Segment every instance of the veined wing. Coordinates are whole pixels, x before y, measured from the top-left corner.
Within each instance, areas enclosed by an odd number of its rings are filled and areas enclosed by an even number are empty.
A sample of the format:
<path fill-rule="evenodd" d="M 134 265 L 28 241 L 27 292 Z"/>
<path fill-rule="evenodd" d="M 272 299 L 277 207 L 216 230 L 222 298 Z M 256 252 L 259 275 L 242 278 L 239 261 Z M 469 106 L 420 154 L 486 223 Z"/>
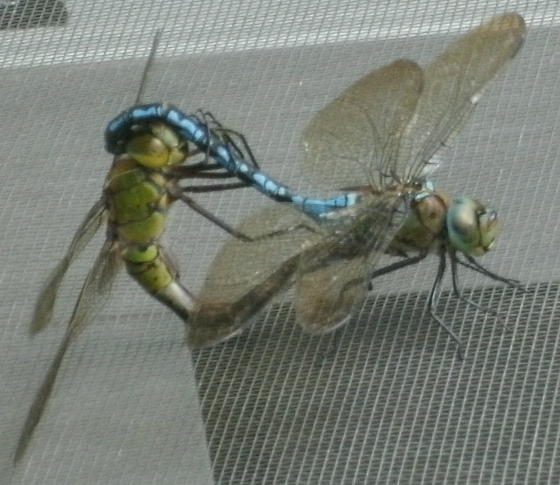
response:
<path fill-rule="evenodd" d="M 382 189 L 384 176 L 379 169 L 389 164 L 396 156 L 401 135 L 413 116 L 423 85 L 423 74 L 421 69 L 414 61 L 398 60 L 368 74 L 353 84 L 314 116 L 304 132 L 304 143 L 307 165 L 313 175 L 328 176 L 327 182 L 331 185 L 335 182 L 339 186 L 370 185 L 378 189 Z"/>
<path fill-rule="evenodd" d="M 384 171 L 395 173 L 406 181 L 429 175 L 439 165 L 433 159 L 435 153 L 452 135 L 458 132 L 478 101 L 486 84 L 496 76 L 509 60 L 513 58 L 522 45 L 526 35 L 525 23 L 522 17 L 514 13 L 508 13 L 494 18 L 468 33 L 452 44 L 424 70 L 424 86 L 413 117 L 401 139 L 398 157 L 394 159 L 387 159 Z"/>
<path fill-rule="evenodd" d="M 36 333 L 46 327 L 52 319 L 53 308 L 61 282 L 67 270 L 76 257 L 81 253 L 96 233 L 104 220 L 105 210 L 105 201 L 103 197 L 94 204 L 77 230 L 69 247 L 64 257 L 51 272 L 44 285 L 38 297 L 35 307 L 30 329 L 32 333 Z"/>
<path fill-rule="evenodd" d="M 378 261 L 403 224 L 408 212 L 408 203 L 397 194 L 388 192 L 380 195 L 364 194 L 361 204 L 347 209 L 351 213 L 348 225 L 343 223 L 314 251 L 308 251 L 302 255 L 299 265 L 296 286 L 296 312 L 298 323 L 308 332 L 318 334 L 328 332 L 345 323 L 351 315 L 354 308 L 362 303 L 367 294 L 369 277 Z M 340 212 L 333 215 L 339 216 Z"/>
<path fill-rule="evenodd" d="M 204 284 L 198 296 L 198 304 L 188 328 L 187 341 L 192 348 L 200 348 L 229 338 L 239 333 L 257 315 L 259 311 L 277 295 L 292 284 L 302 253 L 315 245 L 321 238 L 323 234 L 321 227 L 308 217 L 287 205 L 279 204 L 266 209 L 247 219 L 239 226 L 238 230 L 256 240 L 251 242 L 229 239 L 221 249 L 210 267 Z"/>
<path fill-rule="evenodd" d="M 351 315 L 353 307 L 363 302 L 367 294 L 367 259 L 365 255 L 361 255 L 335 261 L 308 272 L 304 271 L 296 280 L 296 296 L 295 305 L 298 324 L 308 332 L 314 334 L 326 333 L 346 323 Z"/>
<path fill-rule="evenodd" d="M 28 446 L 34 430 L 39 421 L 52 390 L 55 380 L 63 358 L 70 344 L 94 316 L 97 310 L 101 308 L 109 293 L 115 277 L 122 265 L 122 261 L 118 249 L 112 241 L 107 240 L 97 258 L 93 267 L 88 274 L 84 283 L 77 301 L 66 332 L 55 357 L 39 390 L 36 395 L 25 422 L 14 456 L 14 462 L 19 461 Z"/>
<path fill-rule="evenodd" d="M 366 294 L 370 269 L 377 261 L 402 224 L 406 211 L 397 212 L 403 201 L 396 193 L 376 197 L 365 194 L 361 202 L 346 209 L 333 212 L 331 217 L 319 224 L 288 206 L 280 205 L 267 209 L 248 219 L 239 227 L 240 231 L 255 239 L 252 243 L 231 239 L 225 244 L 212 264 L 198 299 L 198 306 L 193 315 L 187 338 L 189 345 L 196 348 L 219 342 L 238 334 L 276 296 L 295 283 L 297 321 L 306 330 L 313 333 L 324 333 L 345 322 L 354 304 L 360 304 Z"/>
<path fill-rule="evenodd" d="M 187 339 L 191 347 L 200 347 L 220 341 L 239 333 L 272 298 L 297 280 L 296 291 L 296 308 L 299 322 L 310 332 L 324 332 L 341 323 L 350 311 L 354 302 L 364 298 L 370 265 L 381 255 L 400 227 L 403 219 L 395 217 L 395 208 L 402 202 L 394 195 L 365 202 L 333 213 L 331 218 L 325 217 L 320 224 L 286 206 L 279 206 L 264 211 L 244 222 L 238 230 L 257 240 L 249 243 L 233 240 L 227 242 L 213 263 L 199 297 L 199 306 L 194 315 Z M 397 61 L 372 73 L 356 83 L 314 117 L 305 132 L 306 160 L 309 165 L 320 164 L 317 171 L 322 174 L 330 169 L 340 183 L 381 186 L 381 173 L 376 184 L 371 178 L 380 160 L 395 157 L 400 135 L 413 113 L 422 87 L 422 70 L 412 61 Z M 340 307 L 340 313 L 328 314 L 324 307 L 310 301 L 324 301 L 325 297 L 334 299 Z M 367 229 L 361 224 L 366 218 L 370 225 Z M 348 255 L 348 247 L 359 255 Z M 361 246 L 356 243 L 353 238 L 360 239 Z M 344 295 L 337 294 L 341 287 Z"/>

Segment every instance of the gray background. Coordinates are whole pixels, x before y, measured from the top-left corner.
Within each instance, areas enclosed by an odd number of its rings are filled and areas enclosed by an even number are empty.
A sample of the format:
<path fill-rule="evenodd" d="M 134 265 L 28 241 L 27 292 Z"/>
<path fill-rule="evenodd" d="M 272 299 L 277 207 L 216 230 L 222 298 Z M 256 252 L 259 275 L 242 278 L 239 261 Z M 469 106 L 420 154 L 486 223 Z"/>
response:
<path fill-rule="evenodd" d="M 0 268 L 0 483 L 48 484 L 53 483 L 256 483 L 556 483 L 560 482 L 558 384 L 559 297 L 559 129 L 560 9 L 557 2 L 347 1 L 256 2 L 110 1 L 66 1 L 69 17 L 65 26 L 0 31 L 1 205 L 3 263 Z M 437 310 L 466 343 L 466 361 L 458 363 L 452 342 L 428 318 L 424 303 L 435 272 L 435 259 L 380 280 L 359 314 L 342 330 L 323 338 L 306 336 L 294 324 L 289 294 L 242 337 L 192 356 L 183 344 L 183 324 L 124 275 L 116 283 L 111 300 L 67 355 L 51 401 L 23 462 L 14 470 L 10 459 L 28 408 L 60 340 L 81 283 L 100 244 L 100 238 L 71 269 L 57 305 L 58 326 L 30 340 L 27 330 L 34 300 L 44 278 L 63 253 L 81 219 L 99 195 L 111 158 L 104 152 L 102 134 L 108 120 L 132 103 L 155 30 L 165 29 L 143 101 L 170 101 L 187 111 L 208 108 L 228 126 L 246 133 L 261 165 L 274 176 L 309 193 L 327 193 L 301 170 L 300 133 L 312 114 L 349 83 L 375 67 L 404 56 L 426 64 L 454 37 L 496 14 L 514 10 L 525 16 L 529 31 L 526 45 L 506 72 L 489 88 L 470 122 L 445 154 L 446 162 L 436 174 L 437 184 L 449 191 L 473 195 L 497 208 L 505 226 L 496 248 L 481 261 L 500 274 L 521 279 L 529 286 L 525 293 L 504 288 L 481 276 L 461 273 L 467 296 L 503 313 L 500 320 L 473 310 L 443 291 Z M 179 206 L 173 213 L 167 239 L 182 269 L 182 280 L 195 292 L 225 235 L 186 208 Z M 199 197 L 200 202 L 233 225 L 268 202 L 257 193 L 245 190 Z"/>

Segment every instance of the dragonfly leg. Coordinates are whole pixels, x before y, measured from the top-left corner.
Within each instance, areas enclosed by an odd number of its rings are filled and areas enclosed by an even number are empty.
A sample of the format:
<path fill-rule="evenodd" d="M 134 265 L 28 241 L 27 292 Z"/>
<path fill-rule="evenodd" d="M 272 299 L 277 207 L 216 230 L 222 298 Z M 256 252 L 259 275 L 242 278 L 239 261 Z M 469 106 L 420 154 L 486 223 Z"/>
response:
<path fill-rule="evenodd" d="M 241 133 L 228 128 L 219 128 L 214 130 L 221 134 L 221 138 L 229 145 L 235 149 L 240 157 L 245 159 L 247 158 L 251 165 L 257 168 L 260 168 L 252 151 L 247 141 L 245 136 Z M 238 138 L 243 148 L 242 150 L 234 139 L 229 135 L 231 134 Z M 246 153 L 247 157 L 244 156 Z"/>
<path fill-rule="evenodd" d="M 372 284 L 372 280 L 381 276 L 403 268 L 412 265 L 416 264 L 421 261 L 427 256 L 428 252 L 423 252 L 418 255 L 413 257 L 409 257 L 386 266 L 375 271 L 370 275 L 370 281 L 368 287 L 368 291 L 372 291 L 373 287 Z"/>
<path fill-rule="evenodd" d="M 171 194 L 172 196 L 182 201 L 195 211 L 224 230 L 231 235 L 236 238 L 245 241 L 253 241 L 250 237 L 235 229 L 205 209 L 181 191 L 177 191 Z"/>
<path fill-rule="evenodd" d="M 316 229 L 304 223 L 299 223 L 292 226 L 268 233 L 262 234 L 258 236 L 253 236 L 250 241 L 259 241 L 278 236 L 286 234 L 300 230 L 304 230 L 308 231 L 312 233 L 317 233 Z"/>
<path fill-rule="evenodd" d="M 214 178 L 232 178 L 237 176 L 229 172 L 225 171 L 223 167 L 217 164 L 209 163 L 205 160 L 204 161 L 195 163 L 195 164 L 175 166 L 166 173 L 178 180 L 190 178 L 205 178 L 209 179 Z M 209 173 L 207 172 L 217 171 L 220 170 L 220 173 Z"/>
<path fill-rule="evenodd" d="M 457 262 L 463 266 L 486 276 L 496 281 L 500 281 L 513 288 L 519 289 L 524 291 L 520 281 L 515 279 L 506 278 L 496 274 L 487 269 L 477 262 L 475 258 L 469 255 L 464 254 L 465 258 L 467 259 L 468 263 L 457 258 Z"/>
<path fill-rule="evenodd" d="M 458 274 L 457 269 L 457 262 L 459 261 L 455 252 L 454 251 L 450 253 L 451 265 L 452 281 L 453 291 L 455 296 L 467 304 L 472 306 L 488 314 L 498 317 L 501 315 L 498 312 L 492 309 L 483 306 L 463 296 L 459 288 Z"/>
<path fill-rule="evenodd" d="M 237 183 L 223 184 L 215 184 L 198 186 L 194 186 L 182 187 L 182 192 L 197 193 L 202 193 L 218 191 L 229 190 L 241 188 L 246 188 L 250 186 L 244 182 L 235 182 Z"/>
<path fill-rule="evenodd" d="M 167 172 L 168 175 L 178 180 L 193 178 L 228 178 L 234 176 L 228 173 L 205 173 L 213 170 L 217 170 L 222 167 L 213 167 L 215 166 L 206 167 L 205 161 L 192 165 L 177 166 Z"/>
<path fill-rule="evenodd" d="M 226 179 L 235 177 L 235 175 L 225 171 L 223 168 L 216 164 L 207 164 L 203 161 L 196 164 L 177 167 L 169 174 L 177 180 L 196 178 L 213 179 Z M 199 193 L 203 193 L 215 191 L 228 190 L 240 188 L 245 188 L 250 186 L 249 182 L 242 181 L 228 184 L 216 184 L 197 186 L 180 187 L 183 192 Z M 207 173 L 212 170 L 221 170 L 221 173 Z"/>
<path fill-rule="evenodd" d="M 211 136 L 209 124 L 205 122 L 205 117 L 203 112 L 200 109 L 195 112 L 194 116 L 201 125 L 205 128 L 206 134 L 206 138 L 209 140 Z M 210 165 L 209 160 L 211 159 L 210 152 L 210 145 L 208 144 L 203 152 L 202 148 L 197 149 L 197 154 L 204 153 L 204 160 L 200 163 Z M 203 115 L 201 120 L 199 114 Z"/>
<path fill-rule="evenodd" d="M 457 347 L 457 356 L 460 361 L 464 361 L 462 349 L 462 344 L 459 338 L 443 321 L 435 312 L 436 300 L 436 295 L 439 291 L 444 274 L 446 270 L 446 254 L 443 249 L 440 253 L 440 260 L 435 280 L 430 291 L 428 302 L 429 311 L 431 318 L 437 322 L 448 334 L 454 341 Z"/>
<path fill-rule="evenodd" d="M 244 158 L 244 151 L 247 155 L 250 163 L 256 168 L 260 168 L 248 143 L 245 136 L 240 132 L 224 127 L 215 117 L 210 111 L 203 111 L 199 109 L 196 113 L 201 117 L 207 126 L 211 124 L 214 131 L 220 133 L 220 137 L 225 143 L 233 148 L 241 158 Z M 240 142 L 244 150 L 241 149 L 236 141 L 230 135 L 235 136 Z"/>

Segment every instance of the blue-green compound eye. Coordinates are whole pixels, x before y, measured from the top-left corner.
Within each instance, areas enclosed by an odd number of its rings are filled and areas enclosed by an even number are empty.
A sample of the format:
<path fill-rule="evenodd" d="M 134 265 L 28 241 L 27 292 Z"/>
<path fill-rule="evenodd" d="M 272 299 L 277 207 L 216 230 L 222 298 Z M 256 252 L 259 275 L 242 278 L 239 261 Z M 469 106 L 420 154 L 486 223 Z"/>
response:
<path fill-rule="evenodd" d="M 452 246 L 456 249 L 467 254 L 478 256 L 483 254 L 492 248 L 499 231 L 499 225 L 496 211 L 486 208 L 478 201 L 464 197 L 455 198 L 447 213 L 447 225 L 449 240 Z"/>

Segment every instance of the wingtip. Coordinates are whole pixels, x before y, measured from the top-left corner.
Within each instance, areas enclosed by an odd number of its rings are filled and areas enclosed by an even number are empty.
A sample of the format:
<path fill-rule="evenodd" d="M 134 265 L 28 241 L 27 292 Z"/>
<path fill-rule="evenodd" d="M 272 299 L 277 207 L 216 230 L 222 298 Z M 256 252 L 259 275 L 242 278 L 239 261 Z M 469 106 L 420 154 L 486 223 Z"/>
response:
<path fill-rule="evenodd" d="M 519 14 L 515 12 L 510 12 L 505 14 L 497 16 L 491 19 L 488 23 L 488 27 L 492 30 L 503 30 L 518 31 L 524 38 L 526 35 L 526 24 L 524 18 Z"/>
<path fill-rule="evenodd" d="M 353 316 L 353 312 L 351 312 L 337 319 L 330 321 L 326 326 L 324 322 L 318 324 L 315 322 L 303 320 L 300 315 L 298 315 L 297 322 L 299 326 L 305 330 L 309 334 L 317 336 L 327 334 L 333 332 L 338 329 L 344 326 L 351 320 Z"/>
<path fill-rule="evenodd" d="M 210 347 L 226 341 L 238 336 L 254 321 L 254 317 L 243 318 L 232 313 L 231 309 L 225 309 L 219 305 L 208 304 L 200 306 L 194 314 L 192 319 L 186 326 L 186 336 L 185 340 L 189 348 L 193 350 L 197 350 Z"/>
<path fill-rule="evenodd" d="M 496 16 L 481 25 L 480 29 L 491 35 L 495 34 L 500 36 L 501 40 L 509 50 L 511 58 L 515 57 L 523 45 L 527 35 L 527 30 L 524 18 L 519 14 L 515 12 L 511 12 Z"/>
<path fill-rule="evenodd" d="M 23 444 L 22 445 L 21 440 L 14 453 L 12 460 L 12 464 L 15 468 L 20 462 L 27 448 L 27 443 Z"/>
<path fill-rule="evenodd" d="M 13 456 L 12 463 L 15 467 L 20 462 L 28 448 L 32 436 L 35 428 L 38 423 L 38 416 L 33 412 L 33 407 L 32 407 L 29 415 L 24 425 L 19 439 Z"/>
<path fill-rule="evenodd" d="M 245 328 L 245 326 L 232 329 L 214 329 L 200 328 L 194 329 L 190 327 L 187 327 L 187 334 L 185 340 L 189 349 L 196 350 L 206 349 L 227 341 L 241 334 Z"/>
<path fill-rule="evenodd" d="M 40 314 L 34 316 L 29 327 L 29 335 L 32 337 L 41 332 L 47 325 L 48 321 L 50 321 L 50 315 L 47 316 Z"/>

